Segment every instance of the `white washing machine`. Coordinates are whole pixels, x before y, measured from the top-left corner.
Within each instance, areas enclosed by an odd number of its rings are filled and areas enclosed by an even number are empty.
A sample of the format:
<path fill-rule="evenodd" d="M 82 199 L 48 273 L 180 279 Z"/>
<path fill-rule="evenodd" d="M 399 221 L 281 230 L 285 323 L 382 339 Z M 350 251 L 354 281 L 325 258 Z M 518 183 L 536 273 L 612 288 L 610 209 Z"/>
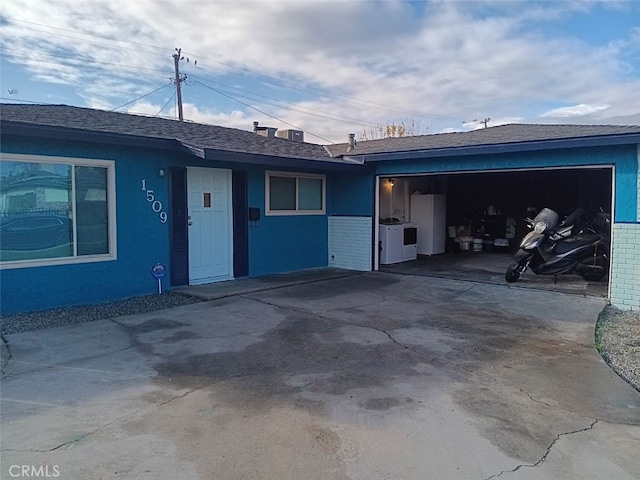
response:
<path fill-rule="evenodd" d="M 379 225 L 380 251 L 380 264 L 392 264 L 417 259 L 417 226 L 413 223 L 403 223 L 405 224 Z"/>

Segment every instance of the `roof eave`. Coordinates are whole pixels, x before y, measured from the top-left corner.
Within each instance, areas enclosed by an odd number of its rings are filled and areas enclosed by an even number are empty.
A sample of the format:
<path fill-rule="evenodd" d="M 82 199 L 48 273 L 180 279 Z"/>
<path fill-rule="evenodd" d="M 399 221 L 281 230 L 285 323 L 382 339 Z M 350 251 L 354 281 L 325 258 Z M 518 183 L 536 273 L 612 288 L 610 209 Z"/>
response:
<path fill-rule="evenodd" d="M 360 163 L 355 164 L 350 162 L 346 163 L 339 160 L 330 160 L 310 159 L 291 157 L 283 157 L 253 153 L 237 152 L 210 148 L 206 148 L 204 158 L 208 160 L 224 161 L 234 163 L 254 164 L 272 167 L 313 169 L 331 171 L 362 171 L 363 165 Z"/>
<path fill-rule="evenodd" d="M 2 120 L 0 132 L 3 135 L 16 135 L 51 139 L 101 143 L 113 145 L 132 146 L 151 148 L 168 149 L 176 149 L 176 140 L 171 139 L 122 134 L 110 132 L 103 132 L 92 130 L 34 124 Z"/>
<path fill-rule="evenodd" d="M 66 141 L 98 143 L 131 147 L 152 148 L 183 152 L 198 158 L 236 163 L 256 164 L 289 168 L 300 168 L 333 171 L 353 171 L 364 168 L 361 163 L 354 163 L 340 159 L 327 160 L 290 157 L 282 157 L 246 152 L 240 152 L 202 147 L 187 143 L 176 139 L 151 137 L 64 127 L 34 124 L 2 120 L 0 131 L 2 135 L 16 135 Z"/>
<path fill-rule="evenodd" d="M 451 147 L 394 152 L 371 153 L 358 155 L 351 154 L 350 159 L 361 159 L 362 163 L 398 160 L 408 160 L 426 158 L 511 153 L 526 151 L 535 151 L 576 148 L 640 144 L 640 134 L 634 133 L 592 137 L 561 139 L 553 139 L 499 144 Z"/>

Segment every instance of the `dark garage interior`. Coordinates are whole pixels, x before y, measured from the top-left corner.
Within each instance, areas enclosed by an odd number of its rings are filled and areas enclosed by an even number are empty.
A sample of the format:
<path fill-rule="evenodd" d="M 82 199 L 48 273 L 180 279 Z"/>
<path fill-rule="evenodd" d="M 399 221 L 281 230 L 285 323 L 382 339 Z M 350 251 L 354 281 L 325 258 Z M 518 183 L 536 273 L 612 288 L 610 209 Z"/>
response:
<path fill-rule="evenodd" d="M 579 207 L 592 211 L 600 209 L 610 214 L 612 206 L 612 168 L 608 167 L 593 168 L 552 169 L 444 174 L 413 176 L 384 177 L 380 179 L 380 224 L 415 222 L 415 216 L 412 212 L 413 194 L 444 194 L 446 201 L 445 225 L 438 235 L 445 235 L 444 251 L 433 255 L 421 255 L 419 251 L 416 260 L 386 264 L 382 260 L 379 268 L 389 270 L 410 269 L 414 274 L 429 268 L 444 272 L 467 257 L 496 274 L 496 279 L 502 276 L 521 240 L 530 231 L 525 221 L 528 208 L 532 207 L 538 210 L 547 207 L 556 211 L 562 220 Z M 479 237 L 483 239 L 482 245 L 478 245 Z"/>

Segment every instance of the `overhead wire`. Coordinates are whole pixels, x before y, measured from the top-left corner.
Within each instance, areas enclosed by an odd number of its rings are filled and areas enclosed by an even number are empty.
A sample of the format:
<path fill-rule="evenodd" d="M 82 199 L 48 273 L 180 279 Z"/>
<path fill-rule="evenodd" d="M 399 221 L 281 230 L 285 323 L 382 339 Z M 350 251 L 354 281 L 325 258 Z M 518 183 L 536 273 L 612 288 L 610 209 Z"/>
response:
<path fill-rule="evenodd" d="M 250 76 L 254 78 L 258 81 L 265 84 L 297 91 L 308 94 L 313 92 L 314 96 L 319 93 L 329 97 L 340 98 L 343 103 L 363 105 L 393 112 L 414 115 L 420 117 L 431 117 L 449 119 L 455 119 L 453 117 L 409 110 L 381 103 L 359 99 L 355 97 L 310 86 L 302 88 L 292 84 L 290 79 L 284 79 L 280 77 L 272 75 L 259 73 L 246 68 L 234 66 L 217 60 L 210 59 L 197 53 L 182 51 L 185 56 L 191 56 L 199 59 L 202 65 L 202 60 L 221 65 L 227 70 L 234 70 Z M 14 22 L 23 23 L 60 31 L 72 33 L 88 37 L 94 37 L 103 40 L 109 40 L 109 44 L 93 41 L 96 44 L 114 47 L 112 42 L 116 41 L 122 44 L 128 44 L 153 49 L 155 54 L 161 50 L 165 51 L 164 48 L 138 42 L 132 42 L 99 35 L 71 30 L 18 19 L 10 17 L 5 17 Z M 67 34 L 58 33 L 57 35 L 73 38 L 78 38 Z M 30 27 L 22 27 L 42 32 L 44 31 L 41 29 Z M 272 82 L 265 79 L 272 79 L 277 81 L 277 83 Z M 3 26 L 14 26 L 10 23 Z"/>
<path fill-rule="evenodd" d="M 115 111 L 125 106 L 135 102 L 139 100 L 155 93 L 162 89 L 167 87 L 171 85 L 171 82 L 170 82 L 148 93 L 136 98 L 136 99 L 132 100 L 112 109 L 111 110 L 111 111 Z"/>
<path fill-rule="evenodd" d="M 81 64 L 85 68 L 89 65 L 93 64 L 110 66 L 111 67 L 117 67 L 123 69 L 132 70 L 132 72 L 123 72 L 126 73 L 138 73 L 141 71 L 158 72 L 167 73 L 167 69 L 160 69 L 121 64 L 117 63 L 100 61 L 84 56 L 72 56 L 48 53 L 40 52 L 36 52 L 35 55 L 56 59 L 70 60 L 73 62 L 66 65 L 75 67 Z M 0 51 L 4 51 L 5 58 L 15 53 L 23 53 L 26 55 L 34 55 L 34 52 L 21 49 L 12 49 L 10 50 L 0 45 Z M 58 65 L 61 63 L 43 60 L 38 60 L 39 63 L 46 63 Z"/>
<path fill-rule="evenodd" d="M 330 140 L 326 138 L 297 126 L 279 118 L 260 109 L 235 98 L 234 97 L 223 92 L 210 86 L 205 85 L 198 82 L 204 87 L 216 92 L 247 107 L 259 112 L 269 117 L 279 121 L 296 129 L 306 131 L 304 132 L 308 134 L 325 141 L 331 144 L 335 143 Z"/>
<path fill-rule="evenodd" d="M 176 96 L 178 92 L 174 92 L 174 93 L 164 105 L 154 116 L 155 117 L 157 117 Z"/>
<path fill-rule="evenodd" d="M 379 124 L 360 119 L 337 114 L 299 105 L 295 103 L 277 99 L 269 96 L 252 92 L 248 92 L 243 89 L 212 80 L 207 80 L 207 82 L 216 84 L 238 92 L 234 94 L 238 97 L 250 99 L 255 99 L 252 97 L 257 97 L 264 99 L 271 100 L 271 102 L 262 102 L 264 103 L 308 115 L 353 125 L 364 126 L 366 123 L 370 126 L 376 126 Z M 192 78 L 200 78 L 194 75 L 191 75 Z M 288 107 L 285 105 L 292 105 L 292 107 Z M 199 82 L 204 86 L 204 82 Z"/>
<path fill-rule="evenodd" d="M 107 41 L 110 43 L 103 43 L 91 40 L 94 43 L 112 47 L 114 42 L 135 45 L 155 49 L 160 53 L 160 50 L 165 51 L 165 48 L 146 44 L 137 43 L 106 36 L 98 35 L 99 34 L 78 31 L 31 22 L 10 17 L 4 16 L 3 18 L 7 19 L 13 22 L 24 23 L 38 26 L 53 30 L 58 30 L 75 34 L 71 35 L 62 33 L 57 33 L 54 35 L 80 40 L 87 41 L 87 38 L 79 38 L 75 35 L 80 35 L 86 37 L 92 37 Z M 19 28 L 36 31 L 44 33 L 51 34 L 49 31 L 32 27 L 20 26 Z M 2 25 L 2 28 L 19 27 L 9 22 Z"/>

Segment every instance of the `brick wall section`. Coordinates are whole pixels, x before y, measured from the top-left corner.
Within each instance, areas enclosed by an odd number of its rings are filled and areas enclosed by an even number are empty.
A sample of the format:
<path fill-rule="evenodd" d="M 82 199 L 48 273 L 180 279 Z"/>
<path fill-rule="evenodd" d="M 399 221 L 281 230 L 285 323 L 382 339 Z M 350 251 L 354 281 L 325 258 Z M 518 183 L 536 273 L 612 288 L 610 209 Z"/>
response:
<path fill-rule="evenodd" d="M 611 304 L 619 308 L 624 309 L 640 310 L 640 223 L 636 224 L 614 224 L 613 233 L 611 284 Z"/>
<path fill-rule="evenodd" d="M 372 221 L 371 217 L 358 216 L 330 216 L 328 219 L 328 266 L 338 268 L 363 271 L 369 271 L 372 269 L 371 246 L 373 242 L 372 237 Z"/>
<path fill-rule="evenodd" d="M 639 143 L 637 147 L 638 175 L 637 197 L 637 221 L 640 222 L 640 145 Z"/>
<path fill-rule="evenodd" d="M 640 145 L 638 145 L 638 165 L 639 163 L 637 190 L 637 224 L 614 224 L 613 231 L 612 262 L 610 279 L 611 285 L 611 302 L 614 306 L 624 309 L 640 310 Z"/>

